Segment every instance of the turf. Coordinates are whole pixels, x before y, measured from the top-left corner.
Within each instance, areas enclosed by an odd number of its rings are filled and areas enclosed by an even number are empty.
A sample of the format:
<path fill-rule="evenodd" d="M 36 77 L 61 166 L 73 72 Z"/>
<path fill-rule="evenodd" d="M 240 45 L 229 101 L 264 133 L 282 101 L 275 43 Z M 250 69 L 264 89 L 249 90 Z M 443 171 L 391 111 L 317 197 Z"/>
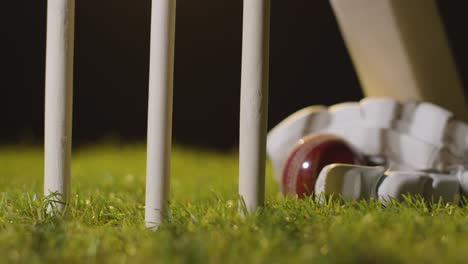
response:
<path fill-rule="evenodd" d="M 90 148 L 83 148 L 74 153 L 71 201 L 62 214 L 48 215 L 46 208 L 52 197 L 45 198 L 41 195 L 43 170 L 41 149 L 28 147 L 0 147 L 0 262 L 55 263 L 137 263 L 141 262 L 164 263 L 296 263 L 301 262 L 332 263 L 441 263 L 467 262 L 468 256 L 468 208 L 440 203 L 427 203 L 418 199 L 409 199 L 403 203 L 394 203 L 385 208 L 376 202 L 352 202 L 328 201 L 323 205 L 316 204 L 312 199 L 298 200 L 293 197 L 284 198 L 279 195 L 269 170 L 267 180 L 267 197 L 265 207 L 256 213 L 243 217 L 238 214 L 237 181 L 237 153 L 221 154 L 176 147 L 173 152 L 171 198 L 171 214 L 157 232 L 145 230 L 143 221 L 144 197 L 145 152 L 142 146 L 101 146 Z"/>

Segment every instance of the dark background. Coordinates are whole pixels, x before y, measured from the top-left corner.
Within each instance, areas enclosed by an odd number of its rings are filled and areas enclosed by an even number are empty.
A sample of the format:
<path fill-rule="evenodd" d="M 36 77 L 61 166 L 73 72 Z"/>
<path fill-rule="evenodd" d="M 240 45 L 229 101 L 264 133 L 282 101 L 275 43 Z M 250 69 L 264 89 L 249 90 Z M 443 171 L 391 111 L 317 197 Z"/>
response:
<path fill-rule="evenodd" d="M 78 0 L 76 9 L 75 80 L 74 109 L 74 145 L 89 144 L 108 139 L 125 142 L 132 141 L 144 142 L 146 133 L 148 71 L 151 0 Z M 174 142 L 223 150 L 235 148 L 238 141 L 242 12 L 242 0 L 178 0 L 175 66 L 174 116 Z M 314 104 L 331 104 L 349 100 L 357 100 L 362 97 L 357 78 L 327 0 L 272 0 L 269 128 L 273 126 L 289 114 L 303 107 Z M 15 0 L 2 3 L 0 32 L 1 40 L 1 59 L 0 144 L 27 143 L 41 144 L 43 135 L 43 120 L 46 21 L 46 0 Z M 465 28 L 468 22 L 462 1 L 445 1 L 438 1 L 450 41 L 463 79 L 468 78 L 468 41 Z"/>

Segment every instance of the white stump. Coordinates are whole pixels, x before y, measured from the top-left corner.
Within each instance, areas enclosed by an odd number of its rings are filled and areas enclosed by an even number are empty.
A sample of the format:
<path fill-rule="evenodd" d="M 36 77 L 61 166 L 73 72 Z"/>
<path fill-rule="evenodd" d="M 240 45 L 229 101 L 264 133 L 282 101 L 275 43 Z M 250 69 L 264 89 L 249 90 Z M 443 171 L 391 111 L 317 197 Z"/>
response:
<path fill-rule="evenodd" d="M 152 7 L 150 65 L 149 88 L 149 97 L 147 163 L 145 220 L 147 228 L 157 228 L 167 214 L 168 199 L 169 193 L 171 140 L 172 126 L 173 79 L 175 30 L 175 22 L 176 0 L 152 0 Z"/>
<path fill-rule="evenodd" d="M 264 201 L 265 177 L 266 143 L 268 104 L 269 53 L 270 0 L 244 0 L 243 44 L 241 88 L 240 121 L 239 193 L 244 201 L 247 208 L 250 211 L 256 210 L 258 206 L 262 206 Z"/>
<path fill-rule="evenodd" d="M 58 193 L 61 197 L 62 202 L 66 202 L 69 198 L 70 186 L 70 168 L 72 133 L 73 67 L 74 37 L 74 18 L 75 0 L 49 0 L 47 12 L 47 43 L 46 58 L 45 97 L 45 146 L 44 193 L 46 196 L 52 193 Z M 63 206 L 58 205 L 60 209 Z"/>
<path fill-rule="evenodd" d="M 467 119 L 468 113 L 462 87 L 444 30 L 435 0 L 330 0 L 356 69 L 363 89 L 367 96 L 376 96 L 393 97 L 400 100 L 415 99 L 433 102 L 456 113 L 461 117 Z"/>

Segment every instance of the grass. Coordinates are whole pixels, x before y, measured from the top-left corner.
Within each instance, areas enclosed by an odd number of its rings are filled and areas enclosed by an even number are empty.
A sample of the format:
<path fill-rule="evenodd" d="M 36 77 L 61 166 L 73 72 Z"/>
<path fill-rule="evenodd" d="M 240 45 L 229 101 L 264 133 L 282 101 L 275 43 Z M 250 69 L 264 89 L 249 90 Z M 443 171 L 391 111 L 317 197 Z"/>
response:
<path fill-rule="evenodd" d="M 205 152 L 176 147 L 173 154 L 171 208 L 170 216 L 157 232 L 144 229 L 144 194 L 145 152 L 142 146 L 101 146 L 81 149 L 74 153 L 72 186 L 72 199 L 63 214 L 47 215 L 47 199 L 42 198 L 42 149 L 27 147 L 4 147 L 0 149 L 0 262 L 11 263 L 78 263 L 136 263 L 140 262 L 163 263 L 330 263 L 442 263 L 466 262 L 468 256 L 468 208 L 440 203 L 429 204 L 419 199 L 409 199 L 404 203 L 394 203 L 385 208 L 376 202 L 349 202 L 329 201 L 323 205 L 318 205 L 311 199 L 300 200 L 281 197 L 270 174 L 267 178 L 267 197 L 265 207 L 257 213 L 244 217 L 239 216 L 237 205 L 237 155 Z"/>

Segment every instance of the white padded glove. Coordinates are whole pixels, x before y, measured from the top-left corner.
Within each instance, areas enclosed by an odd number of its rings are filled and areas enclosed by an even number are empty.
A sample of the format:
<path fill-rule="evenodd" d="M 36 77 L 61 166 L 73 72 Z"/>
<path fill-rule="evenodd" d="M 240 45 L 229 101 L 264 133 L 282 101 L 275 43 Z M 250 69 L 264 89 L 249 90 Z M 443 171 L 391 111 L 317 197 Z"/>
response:
<path fill-rule="evenodd" d="M 433 104 L 413 102 L 401 103 L 391 98 L 367 98 L 358 103 L 343 103 L 328 108 L 320 106 L 308 107 L 293 114 L 280 123 L 268 134 L 267 143 L 267 152 L 274 168 L 276 179 L 280 181 L 284 164 L 291 150 L 301 138 L 311 134 L 319 133 L 334 134 L 346 140 L 356 150 L 375 162 L 395 172 L 387 173 L 386 177 L 392 176 L 388 182 L 382 180 L 382 186 L 374 193 L 395 197 L 402 189 L 415 190 L 411 182 L 415 176 L 420 182 L 416 184 L 423 184 L 427 193 L 425 182 L 437 183 L 440 177 L 450 177 L 447 173 L 438 174 L 421 172 L 421 170 L 446 172 L 454 166 L 464 168 L 468 165 L 468 125 L 453 118 L 453 113 Z M 466 183 L 462 184 L 462 189 L 468 190 L 468 179 Z M 454 177 L 460 180 L 463 173 L 459 173 Z M 361 167 L 353 171 L 365 170 Z M 437 185 L 433 191 L 437 193 Z M 408 179 L 406 183 L 402 179 Z"/>

